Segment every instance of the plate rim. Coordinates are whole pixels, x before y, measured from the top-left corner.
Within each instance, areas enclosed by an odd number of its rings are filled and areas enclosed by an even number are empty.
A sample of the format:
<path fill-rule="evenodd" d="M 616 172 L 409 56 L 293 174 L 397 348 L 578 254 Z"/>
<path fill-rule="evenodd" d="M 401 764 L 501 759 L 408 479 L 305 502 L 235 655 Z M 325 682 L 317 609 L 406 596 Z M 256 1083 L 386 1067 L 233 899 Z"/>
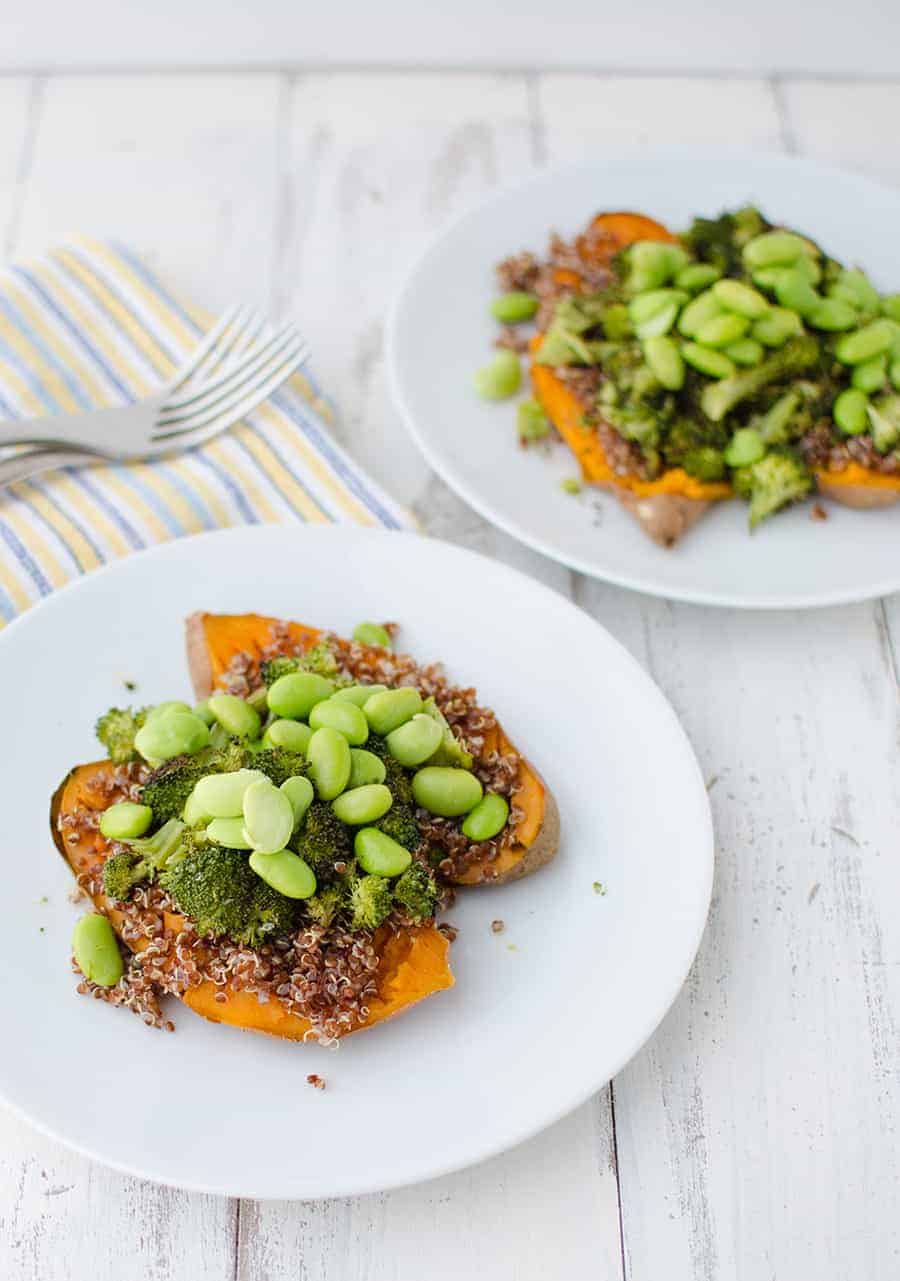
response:
<path fill-rule="evenodd" d="M 422 1164 L 424 1173 L 402 1173 L 396 1177 L 362 1176 L 351 1170 L 343 1181 L 333 1181 L 323 1190 L 298 1189 L 280 1191 L 238 1182 L 218 1183 L 195 1179 L 183 1179 L 142 1164 L 108 1156 L 90 1144 L 73 1140 L 10 1098 L 0 1084 L 0 1101 L 10 1112 L 62 1146 L 117 1172 L 164 1186 L 196 1193 L 260 1200 L 318 1200 L 383 1192 L 421 1184 L 479 1165 L 527 1142 L 584 1104 L 615 1077 L 650 1040 L 682 991 L 696 957 L 708 922 L 715 874 L 715 834 L 711 807 L 697 754 L 674 708 L 651 674 L 609 630 L 566 596 L 526 573 L 486 554 L 445 540 L 405 530 L 372 529 L 354 525 L 311 525 L 297 522 L 234 526 L 170 540 L 117 559 L 76 578 L 17 617 L 0 632 L 0 658 L 4 652 L 5 638 L 42 611 L 59 608 L 58 601 L 77 594 L 96 578 L 128 573 L 132 564 L 184 553 L 183 544 L 240 541 L 273 536 L 276 529 L 281 537 L 376 537 L 438 545 L 467 560 L 472 558 L 524 582 L 539 595 L 551 597 L 557 606 L 600 630 L 636 679 L 646 683 L 661 712 L 673 727 L 696 782 L 696 796 L 703 801 L 698 812 L 696 879 L 697 905 L 679 950 L 679 960 L 637 1039 L 618 1056 L 608 1074 L 559 1104 L 509 1131 L 505 1136 L 475 1148 L 469 1157 Z"/>
<path fill-rule="evenodd" d="M 464 501 L 493 526 L 553 561 L 593 579 L 662 599 L 712 607 L 757 610 L 817 609 L 881 599 L 900 590 L 900 568 L 895 576 L 858 589 L 796 593 L 792 595 L 758 593 L 751 598 L 736 593 L 673 587 L 662 577 L 651 574 L 638 576 L 610 569 L 601 570 L 578 555 L 561 550 L 514 519 L 498 514 L 457 472 L 454 464 L 443 458 L 420 428 L 407 400 L 400 371 L 397 339 L 401 310 L 421 268 L 447 236 L 483 211 L 518 191 L 522 192 L 560 176 L 592 172 L 608 161 L 612 164 L 633 160 L 642 164 L 652 164 L 654 156 L 665 157 L 687 154 L 712 160 L 742 156 L 750 163 L 761 163 L 788 170 L 809 169 L 820 175 L 879 189 L 900 199 L 900 189 L 856 171 L 818 162 L 813 158 L 753 147 L 674 143 L 648 146 L 616 146 L 604 151 L 601 160 L 584 159 L 542 168 L 503 183 L 481 199 L 475 199 L 436 230 L 407 268 L 388 308 L 384 345 L 390 395 L 409 436 L 433 471 Z"/>

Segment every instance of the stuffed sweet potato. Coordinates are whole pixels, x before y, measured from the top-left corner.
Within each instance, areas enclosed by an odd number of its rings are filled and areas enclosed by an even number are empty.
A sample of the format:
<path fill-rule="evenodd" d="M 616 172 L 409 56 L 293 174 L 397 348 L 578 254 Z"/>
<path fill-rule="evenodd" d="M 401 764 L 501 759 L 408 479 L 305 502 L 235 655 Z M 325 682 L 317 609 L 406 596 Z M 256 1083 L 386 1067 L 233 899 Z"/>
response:
<path fill-rule="evenodd" d="M 854 507 L 887 506 L 900 495 L 900 296 L 880 296 L 862 272 L 844 268 L 805 237 L 772 226 L 753 208 L 697 221 L 680 237 L 640 213 L 599 214 L 571 244 L 554 237 L 545 262 L 525 253 L 504 261 L 498 270 L 501 288 L 517 300 L 511 313 L 524 319 L 531 313 L 521 300 L 533 296 L 537 329 L 527 344 L 535 399 L 522 442 L 539 438 L 539 411 L 573 451 L 585 482 L 611 490 L 654 540 L 669 547 L 716 501 L 736 497 L 750 501 L 750 527 L 817 489 L 827 497 Z M 521 349 L 524 340 L 508 330 L 500 342 Z M 500 298 L 494 314 L 506 311 Z"/>

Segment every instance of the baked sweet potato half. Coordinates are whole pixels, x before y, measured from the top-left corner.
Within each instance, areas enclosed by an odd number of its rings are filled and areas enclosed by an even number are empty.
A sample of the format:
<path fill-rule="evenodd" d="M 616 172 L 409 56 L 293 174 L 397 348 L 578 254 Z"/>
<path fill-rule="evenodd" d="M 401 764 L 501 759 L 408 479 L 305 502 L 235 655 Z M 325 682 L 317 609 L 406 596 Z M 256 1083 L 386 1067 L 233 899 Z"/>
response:
<path fill-rule="evenodd" d="M 504 766 L 515 778 L 509 797 L 511 819 L 505 839 L 466 851 L 460 868 L 449 873 L 448 879 L 459 885 L 501 884 L 528 875 L 548 863 L 558 851 L 560 822 L 556 801 L 540 774 L 507 736 L 493 717 L 475 706 L 479 727 L 474 747 L 481 762 Z M 189 670 L 195 694 L 201 700 L 217 689 L 235 689 L 244 694 L 260 684 L 259 663 L 276 655 L 305 653 L 326 638 L 323 630 L 304 624 L 254 614 L 221 615 L 197 612 L 186 621 L 186 642 Z M 435 696 L 438 703 L 452 703 L 456 692 L 431 668 L 422 669 L 404 657 L 395 658 L 386 650 L 337 637 L 327 638 L 355 674 L 361 670 L 383 684 L 418 684 L 425 696 Z"/>
<path fill-rule="evenodd" d="M 495 316 L 521 323 L 533 314 L 520 300 L 533 294 L 537 329 L 527 343 L 535 405 L 519 423 L 522 444 L 540 438 L 540 409 L 573 452 L 585 483 L 610 490 L 656 543 L 671 547 L 715 502 L 737 497 L 749 500 L 749 528 L 816 490 L 847 507 L 870 508 L 892 505 L 900 496 L 900 295 L 880 295 L 862 271 L 845 268 L 805 236 L 774 226 L 756 209 L 748 208 L 697 220 L 680 236 L 639 212 L 600 213 L 570 243 L 553 236 L 545 261 L 528 253 L 512 256 L 497 267 L 500 286 L 510 296 L 495 303 Z M 522 350 L 522 340 L 507 333 L 497 344 Z"/>
<path fill-rule="evenodd" d="M 129 916 L 123 906 L 108 898 L 100 886 L 100 872 L 113 847 L 90 822 L 90 818 L 130 795 L 130 786 L 122 768 L 107 760 L 76 766 L 63 781 L 52 798 L 50 814 L 51 833 L 57 849 L 81 885 L 87 888 L 96 910 L 106 916 L 127 948 L 138 953 L 150 947 L 152 936 L 124 929 Z M 377 952 L 376 991 L 367 1001 L 366 1014 L 336 1035 L 343 1035 L 380 1023 L 430 995 L 453 986 L 454 981 L 448 962 L 449 942 L 435 926 L 408 926 L 401 929 L 381 928 L 375 933 L 374 946 Z M 176 992 L 187 1007 L 210 1020 L 301 1042 L 314 1032 L 310 1021 L 289 1011 L 277 994 L 269 994 L 264 1002 L 252 991 L 204 981 Z M 184 929 L 184 918 L 168 910 L 161 914 L 160 926 L 175 937 Z M 160 962 L 164 970 L 173 971 L 179 963 L 179 953 L 173 948 Z M 177 990 L 177 975 L 171 978 Z"/>

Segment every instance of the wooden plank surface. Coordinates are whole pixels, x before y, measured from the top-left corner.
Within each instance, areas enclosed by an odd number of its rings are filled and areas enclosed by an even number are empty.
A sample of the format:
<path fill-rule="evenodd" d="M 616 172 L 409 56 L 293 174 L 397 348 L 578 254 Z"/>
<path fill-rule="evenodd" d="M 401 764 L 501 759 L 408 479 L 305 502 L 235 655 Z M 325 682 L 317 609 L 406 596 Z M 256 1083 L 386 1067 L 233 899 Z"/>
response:
<path fill-rule="evenodd" d="M 569 595 L 612 630 L 651 671 L 682 716 L 710 783 L 718 834 L 717 892 L 707 933 L 689 984 L 657 1035 L 608 1091 L 531 1143 L 471 1171 L 398 1193 L 317 1204 L 231 1202 L 160 1189 L 98 1168 L 0 1110 L 0 1277 L 14 1281 L 113 1281 L 129 1274 L 170 1281 L 406 1281 L 482 1274 L 498 1281 L 561 1277 L 600 1281 L 623 1277 L 620 1215 L 628 1277 L 638 1281 L 742 1280 L 895 1281 L 900 1253 L 897 1041 L 900 929 L 897 924 L 898 603 L 801 614 L 751 615 L 668 604 L 572 576 L 496 532 L 447 491 L 410 447 L 385 389 L 381 349 L 385 303 L 410 259 L 447 217 L 523 171 L 611 146 L 656 141 L 730 142 L 803 151 L 897 180 L 893 136 L 900 86 L 679 78 L 338 72 L 321 74 L 98 76 L 0 80 L 0 225 L 7 252 L 34 252 L 73 230 L 121 236 L 211 307 L 244 297 L 297 316 L 312 338 L 316 375 L 342 409 L 338 430 L 346 445 L 436 533 L 515 564 Z"/>

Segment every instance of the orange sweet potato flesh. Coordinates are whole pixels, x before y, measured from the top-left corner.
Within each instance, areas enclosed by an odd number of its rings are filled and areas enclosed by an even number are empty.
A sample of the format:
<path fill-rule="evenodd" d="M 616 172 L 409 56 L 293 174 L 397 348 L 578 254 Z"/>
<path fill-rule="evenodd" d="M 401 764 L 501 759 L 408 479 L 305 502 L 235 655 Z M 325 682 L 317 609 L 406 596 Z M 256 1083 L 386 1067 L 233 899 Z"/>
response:
<path fill-rule="evenodd" d="M 496 860 L 472 864 L 459 879 L 460 884 L 502 883 L 528 874 L 552 859 L 558 850 L 559 818 L 555 802 L 541 776 L 498 727 L 486 736 L 485 749 L 513 753 L 519 758 L 519 781 L 510 801 L 523 815 L 513 832 L 513 839 Z M 196 696 L 204 699 L 220 683 L 231 659 L 238 653 L 248 653 L 257 658 L 271 638 L 273 627 L 288 628 L 291 639 L 309 649 L 322 635 L 321 629 L 253 614 L 227 616 L 198 613 L 187 619 L 186 636 L 189 666 Z"/>
<path fill-rule="evenodd" d="M 432 925 L 396 931 L 382 927 L 374 937 L 380 956 L 377 994 L 370 1000 L 368 1017 L 351 1030 L 356 1031 L 382 1022 L 427 996 L 453 986 L 454 981 L 447 959 L 449 947 L 447 939 Z M 75 843 L 64 839 L 59 820 L 78 809 L 102 810 L 119 798 L 99 785 L 113 774 L 114 768 L 107 760 L 75 767 L 53 795 L 50 817 L 52 836 L 58 849 L 75 875 L 102 864 L 107 854 L 107 843 L 99 833 L 88 834 Z M 310 1031 L 309 1021 L 287 1010 L 276 997 L 263 1004 L 252 993 L 227 989 L 225 1003 L 216 1001 L 217 986 L 209 981 L 187 991 L 182 999 L 191 1009 L 209 1020 L 294 1040 L 303 1040 Z M 122 931 L 123 913 L 101 893 L 94 897 L 95 908 L 106 915 L 117 932 Z M 177 932 L 183 923 L 183 917 L 166 912 L 165 926 Z M 143 950 L 146 939 L 128 943 L 133 950 Z"/>

